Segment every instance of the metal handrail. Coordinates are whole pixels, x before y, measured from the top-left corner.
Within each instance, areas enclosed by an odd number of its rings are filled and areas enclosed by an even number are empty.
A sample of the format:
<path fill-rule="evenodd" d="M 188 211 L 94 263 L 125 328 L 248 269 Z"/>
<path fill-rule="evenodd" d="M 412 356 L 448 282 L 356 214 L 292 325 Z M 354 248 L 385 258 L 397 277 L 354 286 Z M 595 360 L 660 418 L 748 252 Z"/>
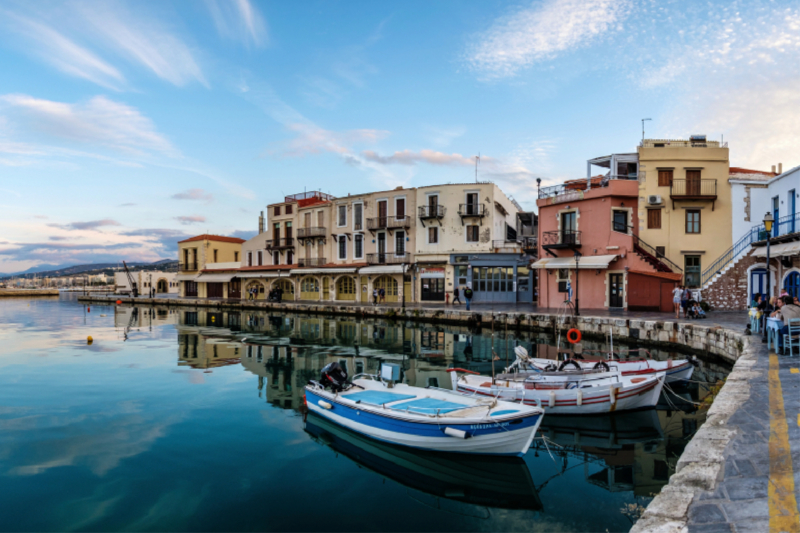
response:
<path fill-rule="evenodd" d="M 411 226 L 411 218 L 408 216 L 385 216 L 381 217 L 367 218 L 367 229 L 370 230 L 384 229 L 407 228 Z"/>
<path fill-rule="evenodd" d="M 306 227 L 304 228 L 298 228 L 297 238 L 326 237 L 327 229 L 324 227 Z"/>
<path fill-rule="evenodd" d="M 573 230 L 562 230 L 558 231 L 551 231 L 543 232 L 543 245 L 579 245 L 581 242 L 581 231 Z"/>
<path fill-rule="evenodd" d="M 179 266 L 179 271 L 194 271 L 198 270 L 198 263 L 199 262 L 195 261 L 193 262 L 185 263 L 181 263 Z"/>
<path fill-rule="evenodd" d="M 650 256 L 656 261 L 660 263 L 669 270 L 676 273 L 682 273 L 682 269 L 677 265 L 658 252 L 655 248 L 644 241 L 637 235 L 633 234 L 634 246 L 640 248 L 645 253 Z"/>
<path fill-rule="evenodd" d="M 326 258 L 321 258 L 298 258 L 298 268 L 306 267 L 321 266 L 327 264 Z"/>
<path fill-rule="evenodd" d="M 437 218 L 444 217 L 446 213 L 445 207 L 441 205 L 429 205 L 425 206 L 418 206 L 418 214 L 419 218 Z"/>
<path fill-rule="evenodd" d="M 458 213 L 461 216 L 485 216 L 486 212 L 484 204 L 474 203 L 468 203 L 466 204 L 459 204 L 459 208 Z"/>

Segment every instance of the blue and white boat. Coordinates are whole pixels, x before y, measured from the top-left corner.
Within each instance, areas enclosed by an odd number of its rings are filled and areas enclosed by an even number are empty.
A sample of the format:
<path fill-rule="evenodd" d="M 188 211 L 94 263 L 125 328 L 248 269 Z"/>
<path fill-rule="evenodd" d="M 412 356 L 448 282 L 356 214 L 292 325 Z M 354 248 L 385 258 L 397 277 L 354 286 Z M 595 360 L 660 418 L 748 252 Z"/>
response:
<path fill-rule="evenodd" d="M 308 409 L 342 426 L 377 440 L 414 448 L 444 452 L 494 455 L 521 456 L 526 453 L 542 420 L 543 410 L 538 407 L 485 398 L 470 398 L 455 392 L 441 389 L 412 387 L 404 384 L 390 384 L 370 376 L 357 377 L 350 383 L 346 382 L 346 374 L 334 363 L 323 369 L 322 380 L 309 382 L 305 389 L 305 398 Z"/>

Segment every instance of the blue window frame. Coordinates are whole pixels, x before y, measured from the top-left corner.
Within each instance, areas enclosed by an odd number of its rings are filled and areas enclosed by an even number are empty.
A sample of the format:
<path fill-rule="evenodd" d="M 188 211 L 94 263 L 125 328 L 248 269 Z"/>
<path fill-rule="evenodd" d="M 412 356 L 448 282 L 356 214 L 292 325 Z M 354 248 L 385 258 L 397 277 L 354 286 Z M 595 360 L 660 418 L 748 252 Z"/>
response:
<path fill-rule="evenodd" d="M 791 272 L 787 277 L 785 283 L 785 287 L 787 291 L 792 297 L 796 297 L 800 298 L 800 273 L 796 272 Z"/>

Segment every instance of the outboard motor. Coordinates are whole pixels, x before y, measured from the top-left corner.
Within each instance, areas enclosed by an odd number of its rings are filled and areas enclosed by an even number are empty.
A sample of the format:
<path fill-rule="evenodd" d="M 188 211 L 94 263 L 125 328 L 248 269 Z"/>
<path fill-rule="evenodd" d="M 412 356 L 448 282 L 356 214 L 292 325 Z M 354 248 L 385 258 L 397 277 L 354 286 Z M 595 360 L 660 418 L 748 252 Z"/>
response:
<path fill-rule="evenodd" d="M 332 362 L 325 366 L 321 371 L 321 376 L 319 382 L 322 386 L 326 388 L 330 387 L 332 392 L 337 393 L 347 389 L 351 386 L 347 381 L 348 375 L 338 362 Z"/>

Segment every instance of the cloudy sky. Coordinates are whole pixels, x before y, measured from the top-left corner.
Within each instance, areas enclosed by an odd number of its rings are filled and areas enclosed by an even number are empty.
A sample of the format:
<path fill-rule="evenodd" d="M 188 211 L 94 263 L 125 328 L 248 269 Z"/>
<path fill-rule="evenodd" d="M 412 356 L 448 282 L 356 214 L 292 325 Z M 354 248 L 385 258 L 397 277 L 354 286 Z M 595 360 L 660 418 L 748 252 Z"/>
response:
<path fill-rule="evenodd" d="M 344 1 L 34 2 L 1 0 L 0 17 L 0 272 L 20 271 L 36 265 L 175 258 L 177 239 L 204 232 L 250 237 L 255 232 L 259 210 L 287 194 L 317 189 L 340 196 L 372 189 L 474 180 L 474 155 L 481 154 L 480 176 L 494 181 L 526 207 L 533 207 L 536 176 L 550 184 L 585 175 L 585 160 L 612 152 L 633 151 L 641 137 L 641 118 L 653 118 L 646 126 L 649 137 L 682 138 L 697 132 L 730 142 L 732 165 L 768 169 L 771 164 L 798 165 L 800 95 L 800 6 L 791 2 L 692 2 L 604 0 L 483 1 Z"/>

